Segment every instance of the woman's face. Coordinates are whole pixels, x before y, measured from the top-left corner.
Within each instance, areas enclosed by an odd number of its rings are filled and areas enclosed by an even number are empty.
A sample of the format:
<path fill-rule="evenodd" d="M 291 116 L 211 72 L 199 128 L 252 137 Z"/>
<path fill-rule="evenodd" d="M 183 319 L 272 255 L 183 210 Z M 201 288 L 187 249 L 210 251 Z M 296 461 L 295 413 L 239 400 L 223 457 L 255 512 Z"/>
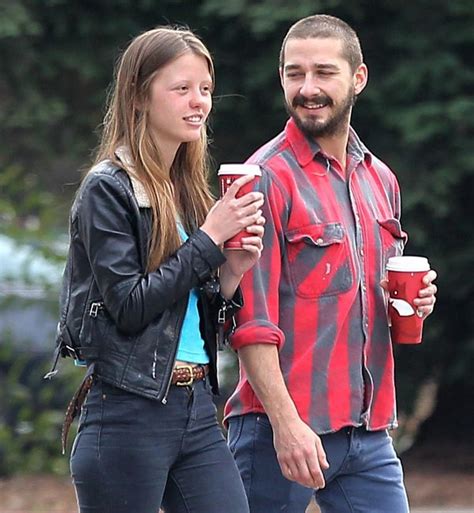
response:
<path fill-rule="evenodd" d="M 148 111 L 150 127 L 154 134 L 154 140 L 163 153 L 176 152 L 181 143 L 199 140 L 207 118 L 212 106 L 212 94 L 213 84 L 206 59 L 189 51 L 174 60 L 159 70 L 150 85 L 150 96 Z"/>

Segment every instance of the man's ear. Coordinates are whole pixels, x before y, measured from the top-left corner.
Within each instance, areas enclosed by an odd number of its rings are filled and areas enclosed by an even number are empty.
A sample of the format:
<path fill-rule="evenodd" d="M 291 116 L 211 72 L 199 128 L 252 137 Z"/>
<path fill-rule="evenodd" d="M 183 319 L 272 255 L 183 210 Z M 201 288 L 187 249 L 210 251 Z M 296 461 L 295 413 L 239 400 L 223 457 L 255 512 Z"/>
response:
<path fill-rule="evenodd" d="M 368 81 L 368 67 L 363 63 L 358 66 L 353 76 L 354 84 L 354 90 L 356 95 L 358 95 L 362 92 L 366 85 Z"/>
<path fill-rule="evenodd" d="M 281 66 L 279 66 L 279 74 L 281 87 L 283 88 L 283 79 L 284 75 L 283 72 L 284 74 L 283 67 Z"/>

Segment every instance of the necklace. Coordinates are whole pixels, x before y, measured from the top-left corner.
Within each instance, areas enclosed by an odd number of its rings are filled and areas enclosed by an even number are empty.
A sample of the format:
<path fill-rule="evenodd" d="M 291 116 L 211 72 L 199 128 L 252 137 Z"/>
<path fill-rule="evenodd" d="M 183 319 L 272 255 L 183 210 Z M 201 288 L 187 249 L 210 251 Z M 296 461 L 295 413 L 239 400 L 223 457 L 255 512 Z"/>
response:
<path fill-rule="evenodd" d="M 326 159 L 326 167 L 325 171 L 321 173 L 313 172 L 312 174 L 316 175 L 317 176 L 322 177 L 326 176 L 329 172 L 330 168 L 330 164 L 329 159 Z"/>

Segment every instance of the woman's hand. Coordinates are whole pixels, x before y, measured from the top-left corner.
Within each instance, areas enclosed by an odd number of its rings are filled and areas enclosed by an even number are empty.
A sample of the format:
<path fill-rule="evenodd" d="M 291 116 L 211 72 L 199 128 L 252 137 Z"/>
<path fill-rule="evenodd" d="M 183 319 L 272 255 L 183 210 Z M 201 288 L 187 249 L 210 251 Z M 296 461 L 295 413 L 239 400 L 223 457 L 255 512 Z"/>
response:
<path fill-rule="evenodd" d="M 223 267 L 227 267 L 229 272 L 236 276 L 241 276 L 255 264 L 260 257 L 263 246 L 262 238 L 263 238 L 265 218 L 261 215 L 256 224 L 249 226 L 246 230 L 250 235 L 242 238 L 242 250 L 223 249 L 227 260 Z"/>
<path fill-rule="evenodd" d="M 225 250 L 226 262 L 220 267 L 220 282 L 222 295 L 228 299 L 232 298 L 236 289 L 239 284 L 244 273 L 250 269 L 259 260 L 263 247 L 262 237 L 263 239 L 265 218 L 261 215 L 254 225 L 247 227 L 248 236 L 242 238 L 242 250 L 229 249 Z"/>
<path fill-rule="evenodd" d="M 259 192 L 250 192 L 237 199 L 236 195 L 241 187 L 255 178 L 250 175 L 239 178 L 231 185 L 222 199 L 218 200 L 209 212 L 201 228 L 218 246 L 241 231 L 253 225 L 259 226 L 258 221 L 262 215 L 261 207 L 262 207 L 264 200 L 263 194 Z M 249 251 L 253 252 L 255 245 L 251 240 L 246 243 L 253 247 Z"/>

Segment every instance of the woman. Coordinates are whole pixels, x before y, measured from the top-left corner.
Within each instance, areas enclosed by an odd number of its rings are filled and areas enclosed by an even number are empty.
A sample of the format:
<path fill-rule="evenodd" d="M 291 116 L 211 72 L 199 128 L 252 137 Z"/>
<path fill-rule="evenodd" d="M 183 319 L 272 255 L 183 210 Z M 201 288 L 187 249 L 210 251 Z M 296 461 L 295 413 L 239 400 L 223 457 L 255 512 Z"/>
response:
<path fill-rule="evenodd" d="M 248 512 L 248 507 L 240 477 L 218 426 L 211 394 L 217 391 L 216 360 L 216 330 L 218 316 L 222 326 L 239 304 L 238 285 L 242 275 L 260 256 L 263 235 L 262 194 L 254 191 L 236 199 L 237 190 L 250 178 L 239 178 L 223 198 L 214 204 L 206 182 L 206 121 L 211 109 L 214 77 L 212 59 L 202 42 L 188 30 L 160 26 L 135 38 L 120 58 L 96 163 L 83 180 L 71 212 L 71 241 L 62 294 L 62 314 L 58 338 L 62 353 L 69 351 L 88 366 L 87 378 L 68 411 L 69 422 L 87 394 L 71 456 L 71 470 L 81 513 L 156 513 L 161 505 L 167 513 Z M 219 245 L 245 227 L 248 232 L 242 250 L 223 255 Z"/>

